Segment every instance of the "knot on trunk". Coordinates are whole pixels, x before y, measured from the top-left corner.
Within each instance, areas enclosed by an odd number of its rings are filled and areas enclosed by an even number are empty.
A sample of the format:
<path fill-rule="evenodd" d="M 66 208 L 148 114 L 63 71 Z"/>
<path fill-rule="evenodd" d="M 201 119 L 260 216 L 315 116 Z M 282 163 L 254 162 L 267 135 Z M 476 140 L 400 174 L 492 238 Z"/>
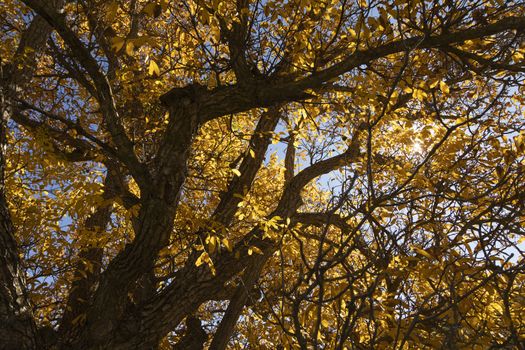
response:
<path fill-rule="evenodd" d="M 201 96 L 207 91 L 206 87 L 200 84 L 196 83 L 191 84 L 183 87 L 177 87 L 172 89 L 168 92 L 160 97 L 160 101 L 167 107 L 171 107 L 179 105 L 183 105 L 187 106 L 191 104 L 199 101 Z"/>

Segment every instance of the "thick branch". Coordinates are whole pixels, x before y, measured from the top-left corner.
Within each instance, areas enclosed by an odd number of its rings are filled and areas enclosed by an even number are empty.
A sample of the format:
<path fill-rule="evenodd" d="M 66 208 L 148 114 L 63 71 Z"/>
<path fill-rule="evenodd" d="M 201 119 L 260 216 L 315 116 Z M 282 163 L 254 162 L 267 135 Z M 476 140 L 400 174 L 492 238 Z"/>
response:
<path fill-rule="evenodd" d="M 214 119 L 221 116 L 245 111 L 259 107 L 266 107 L 282 103 L 307 99 L 313 97 L 307 90 L 320 88 L 329 81 L 362 65 L 367 64 L 376 59 L 409 50 L 434 48 L 445 50 L 447 46 L 512 30 L 521 31 L 525 29 L 525 17 L 508 17 L 491 24 L 430 36 L 417 36 L 405 39 L 397 40 L 372 48 L 356 51 L 341 61 L 323 70 L 301 79 L 290 78 L 286 83 L 286 79 L 272 80 L 271 78 L 255 80 L 248 84 L 226 86 L 203 92 L 199 99 L 199 120 L 204 121 Z M 175 88 L 161 97 L 164 104 L 169 105 L 176 105 L 178 101 L 178 92 L 181 88 Z"/>
<path fill-rule="evenodd" d="M 246 269 L 244 273 L 240 278 L 241 280 L 230 300 L 228 307 L 214 336 L 209 348 L 211 350 L 222 350 L 226 348 L 233 332 L 238 319 L 241 314 L 244 307 L 247 303 L 250 297 L 250 292 L 260 275 L 264 265 L 268 258 L 268 256 L 262 255 L 257 255 L 250 265 Z"/>
<path fill-rule="evenodd" d="M 224 225 L 229 225 L 235 213 L 238 208 L 238 203 L 243 199 L 238 195 L 243 195 L 249 191 L 257 173 L 265 157 L 267 149 L 271 142 L 272 134 L 280 118 L 280 116 L 278 108 L 271 108 L 261 116 L 249 144 L 249 149 L 242 161 L 238 169 L 241 175 L 232 179 L 225 193 L 222 194 L 221 199 L 213 215 L 212 219 Z"/>

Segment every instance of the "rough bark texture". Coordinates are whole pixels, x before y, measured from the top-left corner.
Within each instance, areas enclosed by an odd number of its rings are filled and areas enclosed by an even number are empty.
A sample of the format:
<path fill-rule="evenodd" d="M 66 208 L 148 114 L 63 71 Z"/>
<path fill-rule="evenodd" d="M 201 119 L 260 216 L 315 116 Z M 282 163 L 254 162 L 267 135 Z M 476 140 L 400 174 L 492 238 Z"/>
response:
<path fill-rule="evenodd" d="M 240 278 L 239 284 L 235 292 L 231 298 L 227 309 L 215 333 L 209 348 L 211 350 L 222 350 L 226 349 L 229 341 L 235 328 L 235 326 L 245 306 L 248 302 L 251 295 L 250 293 L 261 273 L 264 265 L 269 256 L 258 255 L 244 273 Z"/>

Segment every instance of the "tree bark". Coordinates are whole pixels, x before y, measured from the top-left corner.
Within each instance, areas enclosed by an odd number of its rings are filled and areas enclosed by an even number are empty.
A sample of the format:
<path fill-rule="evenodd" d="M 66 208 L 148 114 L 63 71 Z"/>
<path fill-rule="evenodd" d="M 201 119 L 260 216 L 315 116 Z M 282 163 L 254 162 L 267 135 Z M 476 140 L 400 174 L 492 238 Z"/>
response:
<path fill-rule="evenodd" d="M 226 311 L 215 333 L 212 341 L 209 350 L 224 350 L 227 346 L 239 317 L 241 314 L 250 297 L 250 293 L 261 273 L 264 265 L 268 258 L 268 256 L 257 255 L 251 265 L 247 267 L 235 292 L 231 299 Z"/>

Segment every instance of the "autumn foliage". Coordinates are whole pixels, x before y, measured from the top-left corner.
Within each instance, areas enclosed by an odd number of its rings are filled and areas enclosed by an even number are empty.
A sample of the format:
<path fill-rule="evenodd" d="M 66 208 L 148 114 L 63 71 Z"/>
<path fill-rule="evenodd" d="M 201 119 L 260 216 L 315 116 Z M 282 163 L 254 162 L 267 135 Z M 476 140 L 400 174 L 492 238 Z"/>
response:
<path fill-rule="evenodd" d="M 0 157 L 0 349 L 417 349 L 525 349 L 525 3 L 507 0 L 181 0 L 4 0 L 0 6 L 1 110 Z"/>

